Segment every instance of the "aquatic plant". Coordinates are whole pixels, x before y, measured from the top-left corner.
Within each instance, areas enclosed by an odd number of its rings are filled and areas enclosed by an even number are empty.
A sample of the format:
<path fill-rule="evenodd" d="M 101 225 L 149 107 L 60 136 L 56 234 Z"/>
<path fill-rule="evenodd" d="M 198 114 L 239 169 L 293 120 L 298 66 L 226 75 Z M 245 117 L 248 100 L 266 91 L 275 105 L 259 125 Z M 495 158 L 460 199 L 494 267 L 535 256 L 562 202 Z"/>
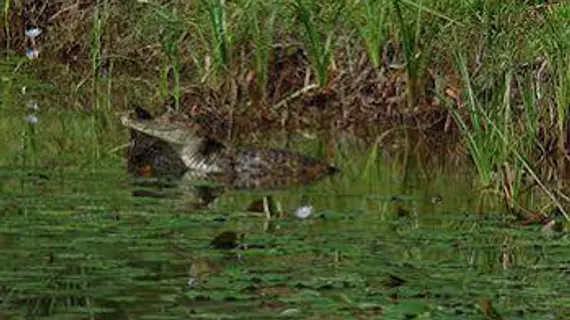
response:
<path fill-rule="evenodd" d="M 267 101 L 267 92 L 270 73 L 270 60 L 273 50 L 275 34 L 278 30 L 276 25 L 278 16 L 281 10 L 281 1 L 275 1 L 270 5 L 265 5 L 260 1 L 248 1 L 244 10 L 250 13 L 248 21 L 252 39 L 254 40 L 255 50 L 255 60 L 256 84 L 257 88 L 261 93 L 261 101 Z"/>
<path fill-rule="evenodd" d="M 355 3 L 354 11 L 357 16 L 353 19 L 360 25 L 360 35 L 366 45 L 367 54 L 375 68 L 379 69 L 383 63 L 383 50 L 389 35 L 387 30 L 389 25 L 388 16 L 390 6 L 386 0 L 382 0 L 378 1 L 366 1 Z"/>
<path fill-rule="evenodd" d="M 329 5 L 321 6 L 317 3 L 310 3 L 304 0 L 296 0 L 293 5 L 302 27 L 302 37 L 307 56 L 315 73 L 317 82 L 320 88 L 326 88 L 330 80 L 329 69 L 332 63 L 332 54 L 335 29 L 338 20 L 341 16 L 340 14 L 344 8 L 344 4 L 338 1 Z M 317 16 L 317 13 L 320 19 L 324 18 L 324 30 L 319 29 L 321 25 L 313 23 Z"/>

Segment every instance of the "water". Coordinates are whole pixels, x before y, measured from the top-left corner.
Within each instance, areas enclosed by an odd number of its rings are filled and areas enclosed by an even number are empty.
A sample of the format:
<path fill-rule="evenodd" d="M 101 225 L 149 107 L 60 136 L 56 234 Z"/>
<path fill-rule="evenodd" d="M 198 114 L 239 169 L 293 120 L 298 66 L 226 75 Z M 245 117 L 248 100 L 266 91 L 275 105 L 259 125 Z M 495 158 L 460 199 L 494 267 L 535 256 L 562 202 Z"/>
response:
<path fill-rule="evenodd" d="M 24 147 L 29 142 L 29 136 L 14 134 L 3 142 L 6 148 L 0 172 L 0 318 L 83 319 L 266 319 L 276 316 L 309 319 L 475 319 L 492 318 L 489 303 L 505 318 L 559 319 L 570 316 L 568 280 L 569 264 L 568 236 L 563 233 L 547 234 L 539 232 L 540 226 L 521 227 L 499 209 L 477 212 L 481 199 L 471 186 L 471 178 L 456 170 L 432 169 L 436 177 L 426 180 L 416 171 L 404 166 L 398 158 L 370 160 L 367 153 L 339 152 L 339 159 L 343 174 L 307 187 L 280 191 L 273 194 L 289 215 L 268 224 L 263 216 L 245 212 L 249 203 L 265 193 L 228 192 L 216 201 L 211 210 L 190 210 L 178 199 L 153 199 L 132 197 L 131 179 L 127 174 L 119 151 L 111 151 L 126 141 L 127 133 L 117 128 L 106 133 L 62 134 L 71 127 L 84 128 L 92 122 L 68 124 L 66 129 L 54 124 L 57 118 L 40 117 L 40 123 L 52 123 L 51 129 L 37 127 L 35 155 Z M 213 248 L 209 242 L 224 230 L 244 233 L 245 249 L 223 250 Z M 291 215 L 305 196 L 315 208 L 313 215 L 304 221 Z M 316 150 L 311 141 L 298 147 L 302 150 Z M 432 197 L 442 195 L 443 203 L 432 203 Z M 106 141 L 95 147 L 85 141 Z"/>

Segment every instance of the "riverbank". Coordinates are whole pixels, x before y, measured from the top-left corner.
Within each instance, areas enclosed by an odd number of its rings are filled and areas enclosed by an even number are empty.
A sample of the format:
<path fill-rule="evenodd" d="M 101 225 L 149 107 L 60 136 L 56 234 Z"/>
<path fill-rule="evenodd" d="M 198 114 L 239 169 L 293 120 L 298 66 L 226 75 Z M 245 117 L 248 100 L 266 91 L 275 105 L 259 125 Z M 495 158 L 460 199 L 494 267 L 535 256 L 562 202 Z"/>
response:
<path fill-rule="evenodd" d="M 5 9 L 2 32 L 4 111 L 32 99 L 43 106 L 105 114 L 106 120 L 96 124 L 104 130 L 113 123 L 114 113 L 139 103 L 159 113 L 169 107 L 191 116 L 212 135 L 222 139 L 263 143 L 267 137 L 276 134 L 323 136 L 332 154 L 338 137 L 356 137 L 364 144 L 377 146 L 383 150 L 408 150 L 425 159 L 437 158 L 473 162 L 479 174 L 479 185 L 500 191 L 511 207 L 525 187 L 544 189 L 541 182 L 563 182 L 566 175 L 570 84 L 568 50 L 568 9 L 558 3 L 507 1 L 460 2 L 454 1 L 425 1 L 420 4 L 409 1 L 346 2 L 323 3 L 308 1 L 251 2 L 247 1 L 224 2 L 211 0 L 194 3 L 132 1 L 127 3 L 110 1 L 88 2 L 31 2 L 26 5 L 9 2 Z M 26 31 L 37 27 L 42 32 L 32 39 Z"/>

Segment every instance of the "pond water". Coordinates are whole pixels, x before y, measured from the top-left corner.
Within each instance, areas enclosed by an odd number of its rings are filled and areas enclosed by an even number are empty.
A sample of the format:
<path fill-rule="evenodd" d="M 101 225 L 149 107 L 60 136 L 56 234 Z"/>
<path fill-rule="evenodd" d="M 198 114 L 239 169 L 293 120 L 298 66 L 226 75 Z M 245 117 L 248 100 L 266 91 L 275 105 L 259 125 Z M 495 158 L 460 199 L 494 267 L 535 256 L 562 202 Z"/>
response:
<path fill-rule="evenodd" d="M 470 169 L 430 168 L 431 176 L 395 156 L 370 156 L 374 153 L 349 146 L 338 148 L 337 161 L 343 172 L 313 185 L 271 193 L 290 214 L 305 196 L 316 209 L 311 217 L 302 221 L 290 215 L 267 223 L 263 215 L 245 212 L 249 203 L 267 193 L 227 192 L 207 210 L 188 210 L 179 199 L 133 197 L 120 146 L 129 141 L 127 131 L 114 124 L 104 131 L 97 120 L 73 113 L 45 114 L 34 127 L 26 125 L 25 115 L 6 116 L 0 122 L 2 155 L 0 177 L 0 318 L 83 319 L 264 319 L 275 317 L 310 319 L 491 319 L 507 318 L 558 319 L 570 317 L 569 261 L 568 238 L 565 234 L 542 234 L 537 226 L 525 227 L 512 223 L 507 215 L 491 205 L 484 213 L 477 210 L 486 199 L 473 189 Z M 227 250 L 212 248 L 210 241 L 225 230 L 245 234 L 242 248 Z M 299 141 L 295 148 L 318 156 L 319 141 Z"/>

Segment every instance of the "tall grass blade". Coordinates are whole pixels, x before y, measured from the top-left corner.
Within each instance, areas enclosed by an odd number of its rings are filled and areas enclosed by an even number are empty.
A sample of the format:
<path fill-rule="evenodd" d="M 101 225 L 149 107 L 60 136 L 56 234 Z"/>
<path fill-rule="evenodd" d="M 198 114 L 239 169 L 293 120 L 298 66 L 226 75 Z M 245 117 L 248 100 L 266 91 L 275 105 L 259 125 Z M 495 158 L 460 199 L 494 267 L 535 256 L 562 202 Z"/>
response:
<path fill-rule="evenodd" d="M 415 106 L 418 100 L 417 91 L 417 85 L 419 72 L 418 71 L 418 60 L 416 57 L 416 34 L 414 34 L 405 20 L 400 4 L 400 0 L 392 0 L 392 4 L 394 8 L 396 23 L 397 27 L 398 27 L 404 50 L 404 54 L 406 65 L 406 71 L 408 75 L 407 90 L 407 94 L 408 106 Z M 417 26 L 419 29 L 419 23 L 421 12 L 418 8 L 417 22 L 416 20 Z"/>
<path fill-rule="evenodd" d="M 220 69 L 226 69 L 230 64 L 231 60 L 230 43 L 230 39 L 228 34 L 224 2 L 221 0 L 202 0 L 202 2 L 205 6 L 209 15 L 212 34 L 212 40 L 214 44 L 214 54 L 217 64 Z"/>
<path fill-rule="evenodd" d="M 6 40 L 5 38 L 6 44 L 6 52 L 8 52 L 11 48 L 11 35 L 10 20 L 10 16 L 11 0 L 4 0 L 3 11 L 4 29 Z"/>
<path fill-rule="evenodd" d="M 364 18 L 357 17 L 360 27 L 360 33 L 361 37 L 365 43 L 369 58 L 375 68 L 379 68 L 382 63 L 382 50 L 386 41 L 388 36 L 387 31 L 387 22 L 388 6 L 385 0 L 380 0 L 376 1 L 365 1 L 360 4 L 364 13 Z"/>
<path fill-rule="evenodd" d="M 329 84 L 329 69 L 332 59 L 332 47 L 334 36 L 334 27 L 344 7 L 344 3 L 336 2 L 332 8 L 333 14 L 332 20 L 328 21 L 327 28 L 328 32 L 324 35 L 321 34 L 315 21 L 315 17 L 314 13 L 303 0 L 295 0 L 294 8 L 297 13 L 298 18 L 302 26 L 302 34 L 307 55 L 316 74 L 319 87 L 324 88 Z"/>
<path fill-rule="evenodd" d="M 93 27 L 92 27 L 90 52 L 92 72 L 92 90 L 94 109 L 99 110 L 100 109 L 99 102 L 99 94 L 98 85 L 100 72 L 101 62 L 102 36 L 102 21 L 101 21 L 99 5 L 95 5 L 93 16 Z"/>
<path fill-rule="evenodd" d="M 261 93 L 263 101 L 265 100 L 267 95 L 267 90 L 269 61 L 272 51 L 276 20 L 281 7 L 281 1 L 277 1 L 273 2 L 271 11 L 267 18 L 266 10 L 259 1 L 252 0 L 245 9 L 250 13 L 251 18 L 249 20 L 250 26 L 255 47 L 255 69 L 257 77 L 257 86 Z"/>

